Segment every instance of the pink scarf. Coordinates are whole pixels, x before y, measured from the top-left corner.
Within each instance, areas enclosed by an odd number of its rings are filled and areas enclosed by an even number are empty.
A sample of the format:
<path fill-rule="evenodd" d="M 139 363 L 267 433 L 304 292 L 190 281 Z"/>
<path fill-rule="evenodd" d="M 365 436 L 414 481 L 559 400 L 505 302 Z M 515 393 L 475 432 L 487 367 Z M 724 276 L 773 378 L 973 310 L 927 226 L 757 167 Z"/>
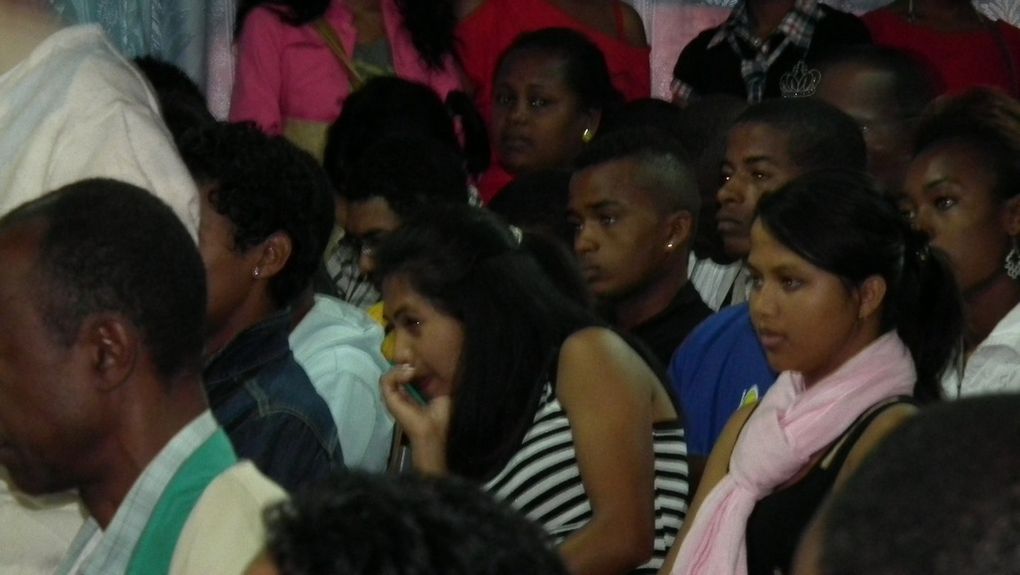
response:
<path fill-rule="evenodd" d="M 747 574 L 745 537 L 746 523 L 757 501 L 771 492 L 809 464 L 813 456 L 836 440 L 869 408 L 886 399 L 901 395 L 912 395 L 917 375 L 908 350 L 895 332 L 888 332 L 830 374 L 805 391 L 802 375 L 796 372 L 784 372 L 766 394 L 745 425 L 734 448 L 728 473 L 712 490 L 693 519 L 694 523 L 683 542 L 672 570 L 671 575 L 702 574 Z"/>

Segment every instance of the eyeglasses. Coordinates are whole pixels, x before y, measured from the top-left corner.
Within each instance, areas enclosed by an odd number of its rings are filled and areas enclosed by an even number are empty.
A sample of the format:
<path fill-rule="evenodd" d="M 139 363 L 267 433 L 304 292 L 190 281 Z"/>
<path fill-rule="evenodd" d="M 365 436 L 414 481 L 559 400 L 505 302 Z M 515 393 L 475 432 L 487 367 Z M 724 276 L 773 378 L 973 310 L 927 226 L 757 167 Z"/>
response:
<path fill-rule="evenodd" d="M 346 248 L 361 256 L 371 257 L 385 238 L 385 234 L 375 233 L 364 237 L 357 237 L 350 235 L 345 235 L 341 241 Z"/>

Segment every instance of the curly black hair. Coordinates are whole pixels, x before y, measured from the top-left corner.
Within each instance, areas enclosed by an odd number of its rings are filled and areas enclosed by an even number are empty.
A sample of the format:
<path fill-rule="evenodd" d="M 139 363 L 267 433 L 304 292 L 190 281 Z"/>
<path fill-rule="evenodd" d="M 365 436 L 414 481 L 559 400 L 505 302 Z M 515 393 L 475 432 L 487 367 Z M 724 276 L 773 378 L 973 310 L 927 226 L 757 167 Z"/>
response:
<path fill-rule="evenodd" d="M 354 204 L 373 198 L 384 198 L 392 210 L 403 219 L 409 219 L 426 207 L 440 203 L 454 203 L 467 204 L 469 200 L 466 173 L 460 156 L 440 142 L 430 138 L 411 136 L 392 136 L 379 141 L 367 149 L 359 161 L 352 167 L 341 195 Z"/>
<path fill-rule="evenodd" d="M 348 97 L 338 118 L 329 128 L 324 152 L 323 165 L 337 190 L 341 191 L 351 168 L 375 143 L 392 136 L 421 136 L 430 138 L 460 155 L 469 173 L 478 176 L 488 167 L 490 152 L 484 121 L 466 94 L 458 91 L 450 92 L 445 103 L 433 89 L 424 84 L 390 76 L 382 76 L 370 80 L 360 89 Z M 463 135 L 463 146 L 459 140 L 455 121 L 459 122 Z"/>
<path fill-rule="evenodd" d="M 271 137 L 262 133 L 252 124 L 215 123 L 206 128 L 187 134 L 181 143 L 182 156 L 198 185 L 209 190 L 209 199 L 214 209 L 229 219 L 234 229 L 234 249 L 241 252 L 259 244 L 276 232 L 284 232 L 291 240 L 292 250 L 283 270 L 270 280 L 269 290 L 275 304 L 281 308 L 289 304 L 310 282 L 317 268 L 334 223 L 335 215 L 331 191 L 325 174 L 312 157 L 281 137 Z"/>
<path fill-rule="evenodd" d="M 410 474 L 394 475 L 375 475 L 362 472 L 347 472 L 306 490 L 266 511 L 267 537 L 267 554 L 282 575 L 469 575 L 566 575 L 566 569 L 541 528 L 471 484 L 453 477 L 427 477 Z"/>

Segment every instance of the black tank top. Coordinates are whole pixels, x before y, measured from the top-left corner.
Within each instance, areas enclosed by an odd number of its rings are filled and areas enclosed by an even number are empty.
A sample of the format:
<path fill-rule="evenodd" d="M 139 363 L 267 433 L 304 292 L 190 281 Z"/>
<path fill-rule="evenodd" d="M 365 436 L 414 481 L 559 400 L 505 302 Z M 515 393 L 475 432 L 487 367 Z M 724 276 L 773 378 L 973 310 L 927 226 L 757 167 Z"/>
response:
<path fill-rule="evenodd" d="M 830 492 L 839 473 L 853 447 L 872 421 L 885 410 L 894 405 L 914 402 L 911 398 L 899 397 L 874 407 L 859 417 L 840 438 L 832 443 L 837 446 L 835 452 L 829 451 L 796 483 L 772 493 L 757 502 L 747 522 L 746 540 L 748 575 L 782 575 L 790 572 L 793 557 L 800 538 L 825 496 Z"/>

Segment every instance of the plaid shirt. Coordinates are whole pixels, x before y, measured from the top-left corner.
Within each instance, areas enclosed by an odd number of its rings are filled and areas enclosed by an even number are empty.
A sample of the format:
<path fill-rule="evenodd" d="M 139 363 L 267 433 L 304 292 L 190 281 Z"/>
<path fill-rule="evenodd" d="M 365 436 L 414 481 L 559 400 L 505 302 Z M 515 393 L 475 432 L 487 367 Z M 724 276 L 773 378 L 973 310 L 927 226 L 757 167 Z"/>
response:
<path fill-rule="evenodd" d="M 749 103 L 757 103 L 763 99 L 768 69 L 789 45 L 793 45 L 806 50 L 810 45 L 815 28 L 822 15 L 818 0 L 796 0 L 793 9 L 786 14 L 775 31 L 764 41 L 758 38 L 745 0 L 739 0 L 728 18 L 708 43 L 708 48 L 712 48 L 726 40 L 741 60 L 741 75 L 747 88 Z M 693 87 L 679 79 L 674 79 L 671 87 L 675 103 L 689 101 L 694 94 Z"/>
<path fill-rule="evenodd" d="M 91 516 L 79 531 L 58 572 L 63 575 L 116 575 L 125 573 L 140 538 L 151 517 L 153 510 L 170 481 L 184 462 L 216 432 L 218 425 L 210 411 L 206 410 L 203 414 L 181 429 L 148 465 L 136 481 L 119 507 L 106 531 L 101 531 L 97 522 Z M 89 545 L 95 537 L 99 539 L 94 546 Z M 85 553 L 89 555 L 82 560 Z"/>
<path fill-rule="evenodd" d="M 330 278 L 338 298 L 364 310 L 368 309 L 381 299 L 381 295 L 366 275 L 362 272 L 358 263 L 360 251 L 339 228 L 334 228 L 323 257 L 324 267 Z"/>

